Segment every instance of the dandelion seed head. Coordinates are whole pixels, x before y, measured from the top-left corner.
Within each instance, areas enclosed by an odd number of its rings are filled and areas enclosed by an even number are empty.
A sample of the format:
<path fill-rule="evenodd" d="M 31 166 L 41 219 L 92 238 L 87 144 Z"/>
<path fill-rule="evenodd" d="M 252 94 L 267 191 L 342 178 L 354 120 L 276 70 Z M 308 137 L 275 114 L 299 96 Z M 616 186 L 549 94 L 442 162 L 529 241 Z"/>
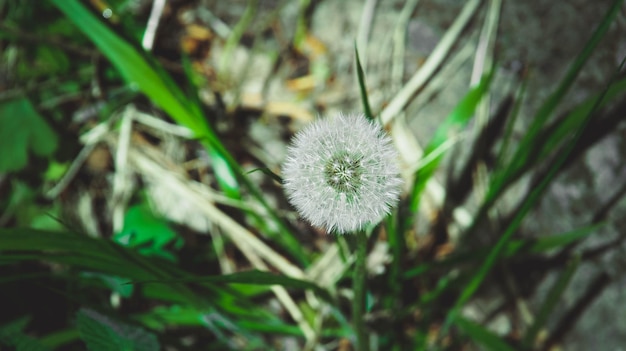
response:
<path fill-rule="evenodd" d="M 379 222 L 396 204 L 400 194 L 401 180 L 397 163 L 397 154 L 390 139 L 378 125 L 368 120 L 362 115 L 339 115 L 332 119 L 323 119 L 312 123 L 297 134 L 288 149 L 287 157 L 282 169 L 285 191 L 290 201 L 302 216 L 316 226 L 325 228 L 330 232 L 346 233 L 362 229 L 366 225 Z"/>

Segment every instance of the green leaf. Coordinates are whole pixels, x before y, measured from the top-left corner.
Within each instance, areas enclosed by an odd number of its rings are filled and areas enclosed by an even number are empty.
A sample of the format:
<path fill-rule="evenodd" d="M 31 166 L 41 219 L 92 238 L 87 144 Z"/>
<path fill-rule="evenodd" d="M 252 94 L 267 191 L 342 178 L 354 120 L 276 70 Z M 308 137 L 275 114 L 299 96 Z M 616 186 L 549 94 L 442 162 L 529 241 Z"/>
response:
<path fill-rule="evenodd" d="M 511 257 L 520 253 L 540 253 L 545 252 L 565 246 L 572 243 L 583 239 L 606 224 L 604 223 L 601 223 L 592 225 L 561 234 L 555 235 L 550 235 L 533 240 L 512 240 L 507 246 L 504 252 L 504 257 Z M 527 250 L 522 249 L 527 247 Z"/>
<path fill-rule="evenodd" d="M 430 142 L 425 149 L 422 158 L 426 159 L 436 152 L 440 153 L 433 160 L 423 165 L 415 174 L 415 180 L 409 201 L 409 213 L 415 213 L 418 209 L 422 191 L 426 188 L 426 184 L 435 172 L 439 165 L 445 154 L 443 146 L 448 140 L 451 134 L 465 126 L 473 116 L 476 108 L 483 96 L 488 90 L 494 74 L 493 69 L 481 79 L 479 84 L 471 89 L 448 116 L 444 122 L 439 126 Z M 409 215 L 405 224 L 405 229 L 410 228 L 414 216 Z"/>
<path fill-rule="evenodd" d="M 155 335 L 146 331 L 140 327 L 128 325 L 114 320 L 95 311 L 86 309 L 81 309 L 77 314 L 76 322 L 79 333 L 90 351 L 149 351 L 160 350 L 160 346 Z"/>
<path fill-rule="evenodd" d="M 161 266 L 162 262 L 150 261 L 145 257 L 131 250 L 110 242 L 72 233 L 58 232 L 21 228 L 0 229 L 0 263 L 4 262 L 8 263 L 24 261 L 48 261 L 68 265 L 82 270 L 101 273 L 113 276 L 123 277 L 134 280 L 149 280 L 166 277 L 185 276 L 187 274 L 171 266 Z M 165 300 L 172 301 L 185 300 L 191 303 L 203 304 L 183 286 L 173 286 L 161 285 L 153 287 L 151 292 Z"/>
<path fill-rule="evenodd" d="M 374 118 L 373 113 L 372 113 L 368 98 L 366 85 L 364 72 L 360 61 L 359 54 L 357 46 L 355 41 L 355 55 L 357 74 L 360 91 L 361 98 L 364 112 L 366 117 L 371 120 Z"/>
<path fill-rule="evenodd" d="M 594 113 L 600 105 L 609 90 L 611 84 L 608 84 L 587 114 L 582 122 L 574 132 L 573 136 L 562 149 L 546 171 L 524 199 L 515 215 L 487 256 L 476 273 L 461 293 L 454 306 L 448 313 L 443 329 L 445 331 L 458 316 L 461 309 L 477 291 L 492 268 L 500 257 L 505 247 L 519 227 L 525 217 L 540 199 L 545 190 L 552 181 L 579 140 L 584 130 L 592 119 Z M 598 33 L 605 33 L 610 23 L 620 8 L 622 0 L 616 0 L 606 14 L 604 19 L 590 41 L 594 42 Z M 497 189 L 502 189 L 498 179 L 491 184 Z M 615 76 L 619 73 L 626 62 L 626 57 L 620 65 Z M 490 204 L 493 198 L 486 198 L 485 203 Z M 583 51 L 588 50 L 590 43 L 588 44 Z M 481 210 L 485 208 L 483 203 Z"/>
<path fill-rule="evenodd" d="M 96 279 L 100 281 L 109 288 L 113 291 L 117 293 L 122 297 L 126 298 L 130 298 L 134 290 L 133 285 L 125 284 L 128 279 L 119 277 L 104 274 L 100 273 L 86 272 L 81 274 L 81 278 L 92 278 Z"/>
<path fill-rule="evenodd" d="M 138 247 L 140 252 L 146 255 L 152 255 L 162 257 L 174 261 L 175 259 L 174 255 L 166 250 L 166 246 L 174 241 L 174 247 L 179 248 L 183 246 L 183 240 L 173 231 L 170 228 L 165 220 L 154 215 L 152 211 L 145 206 L 135 205 L 128 209 L 124 219 L 124 226 L 121 232 L 113 236 L 113 241 L 129 247 Z"/>
<path fill-rule="evenodd" d="M 568 232 L 560 234 L 549 235 L 536 239 L 530 239 L 512 240 L 507 243 L 502 253 L 503 257 L 509 258 L 517 255 L 542 253 L 565 246 L 585 238 L 606 224 L 600 223 L 588 226 Z M 421 264 L 407 271 L 402 275 L 406 279 L 410 279 L 436 268 L 452 267 L 466 262 L 483 260 L 487 256 L 492 247 L 486 247 L 468 252 L 462 252 L 456 253 L 439 261 Z"/>
<path fill-rule="evenodd" d="M 0 172 L 18 171 L 26 166 L 28 161 L 28 150 L 39 156 L 48 156 L 54 153 L 58 144 L 57 136 L 42 116 L 37 112 L 28 99 L 22 97 L 17 99 L 9 100 L 0 103 L 0 151 Z"/>
<path fill-rule="evenodd" d="M 314 290 L 318 294 L 328 300 L 332 300 L 328 292 L 314 283 L 307 281 L 288 277 L 268 272 L 255 270 L 241 272 L 225 275 L 207 276 L 184 278 L 176 279 L 160 280 L 140 281 L 132 282 L 132 284 L 141 284 L 162 283 L 167 284 L 176 283 L 195 282 L 197 283 L 202 282 L 235 284 L 270 285 L 280 285 L 287 288 L 306 289 Z"/>
<path fill-rule="evenodd" d="M 236 176 L 231 169 L 228 163 L 222 155 L 212 149 L 209 149 L 209 155 L 212 161 L 212 166 L 215 172 L 218 183 L 220 187 L 228 197 L 232 198 L 237 199 L 241 198 L 240 193 L 240 188 Z"/>
<path fill-rule="evenodd" d="M 138 51 L 111 31 L 105 25 L 80 3 L 74 0 L 52 0 L 53 4 L 63 12 L 96 44 L 101 51 L 112 63 L 129 83 L 133 83 L 157 104 L 181 124 L 187 126 L 199 135 L 203 135 L 207 127 L 197 116 L 192 115 L 178 98 L 183 94 L 175 90 L 176 86 L 167 84 L 164 80 Z"/>
<path fill-rule="evenodd" d="M 455 323 L 463 333 L 469 336 L 477 343 L 489 350 L 498 351 L 514 351 L 516 350 L 499 337 L 487 329 L 482 326 L 459 316 L 455 321 Z"/>
<path fill-rule="evenodd" d="M 15 320 L 4 325 L 0 326 L 0 338 L 4 338 L 4 337 L 20 333 L 25 329 L 31 319 L 29 316 L 24 316 Z"/>
<path fill-rule="evenodd" d="M 613 101 L 613 99 L 626 91 L 626 78 L 613 83 L 606 93 L 601 93 L 595 94 L 576 107 L 570 112 L 565 117 L 557 126 L 555 130 L 542 131 L 537 139 L 542 140 L 541 149 L 538 154 L 539 160 L 543 160 L 550 152 L 557 149 L 560 142 L 566 139 L 569 134 L 578 129 L 579 125 L 584 122 L 585 118 L 598 102 L 602 107 Z M 603 97 L 599 102 L 598 100 Z"/>
<path fill-rule="evenodd" d="M 27 335 L 23 332 L 31 318 L 27 316 L 24 316 L 7 324 L 0 326 L 0 346 L 9 346 L 18 351 L 48 351 L 49 349 L 39 341 Z"/>
<path fill-rule="evenodd" d="M 270 170 L 269 168 L 265 167 L 261 168 L 256 168 L 249 171 L 245 174 L 249 174 L 255 172 L 260 171 L 269 176 L 276 181 L 281 184 L 283 183 L 283 178 L 278 175 Z"/>
<path fill-rule="evenodd" d="M 215 319 L 214 312 L 203 311 L 189 307 L 176 305 L 174 306 L 159 306 L 146 313 L 134 317 L 134 319 L 139 321 L 143 324 L 149 326 L 154 329 L 162 330 L 167 327 L 172 326 L 204 326 L 207 324 L 206 319 L 210 318 Z M 302 336 L 301 330 L 296 326 L 285 324 L 276 316 L 269 316 L 261 321 L 246 321 L 240 320 L 237 324 L 241 327 L 249 330 L 267 333 Z"/>
<path fill-rule="evenodd" d="M 576 78 L 589 58 L 594 52 L 596 47 L 604 37 L 620 8 L 623 0 L 615 0 L 596 29 L 591 37 L 586 43 L 584 47 L 570 66 L 557 88 L 542 105 L 535 116 L 530 127 L 524 136 L 512 158 L 509 166 L 495 178 L 487 194 L 487 203 L 492 203 L 515 176 L 515 175 L 528 166 L 530 162 L 534 160 L 533 156 L 536 149 L 534 145 L 541 145 L 543 140 L 539 138 L 545 138 L 540 132 L 566 94 L 573 84 Z M 581 123 L 595 105 L 595 98 L 588 106 L 583 106 L 581 111 L 575 112 L 580 114 L 573 117 Z M 576 130 L 571 128 L 570 133 Z M 548 144 L 554 143 L 549 141 Z"/>
<path fill-rule="evenodd" d="M 265 200 L 264 196 L 250 180 L 245 177 L 239 165 L 226 149 L 201 113 L 201 109 L 188 99 L 178 87 L 172 78 L 165 73 L 155 60 L 149 60 L 147 54 L 143 54 L 112 31 L 97 17 L 77 0 L 50 0 L 58 8 L 88 36 L 99 49 L 111 62 L 129 83 L 140 90 L 174 119 L 179 124 L 187 127 L 193 131 L 197 137 L 207 149 L 215 167 L 216 177 L 220 186 L 224 188 L 225 193 L 234 198 L 240 198 L 239 190 L 236 180 L 244 183 L 252 195 L 262 204 L 273 223 L 265 233 L 289 251 L 294 259 L 305 265 L 308 260 L 299 242 L 278 215 L 273 207 Z M 253 214 L 260 218 L 259 214 Z"/>
<path fill-rule="evenodd" d="M 198 109 L 194 109 L 191 103 L 170 77 L 161 70 L 155 63 L 150 61 L 131 45 L 119 37 L 105 25 L 80 3 L 74 0 L 51 0 L 54 4 L 88 36 L 119 71 L 126 81 L 134 85 L 148 96 L 153 102 L 164 110 L 178 123 L 191 129 L 197 137 L 207 140 L 211 152 L 211 156 L 224 163 L 229 167 L 221 167 L 216 169 L 218 178 L 230 180 L 235 178 L 231 162 L 222 160 L 228 157 L 225 149 L 201 114 L 197 113 Z M 231 186 L 226 190 L 232 190 Z"/>

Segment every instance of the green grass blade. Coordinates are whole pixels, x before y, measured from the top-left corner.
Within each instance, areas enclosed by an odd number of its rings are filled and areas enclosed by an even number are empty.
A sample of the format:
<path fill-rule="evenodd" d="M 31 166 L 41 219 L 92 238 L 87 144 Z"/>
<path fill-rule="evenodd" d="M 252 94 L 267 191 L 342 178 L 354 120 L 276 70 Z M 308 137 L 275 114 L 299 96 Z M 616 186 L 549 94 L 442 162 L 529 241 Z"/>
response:
<path fill-rule="evenodd" d="M 443 328 L 444 332 L 448 329 L 450 325 L 458 316 L 459 312 L 462 307 L 473 295 L 478 289 L 491 269 L 498 259 L 514 233 L 516 232 L 524 218 L 539 200 L 543 193 L 554 178 L 577 143 L 592 118 L 594 113 L 599 108 L 613 82 L 610 82 L 589 111 L 583 122 L 575 132 L 574 136 L 562 150 L 539 183 L 530 193 L 523 202 L 515 216 L 487 257 L 475 275 L 462 292 L 454 306 L 449 312 Z M 624 58 L 617 71 L 619 73 L 626 62 L 626 58 Z"/>
<path fill-rule="evenodd" d="M 574 242 L 582 240 L 605 225 L 607 223 L 600 223 L 598 224 L 592 225 L 558 235 L 551 235 L 537 239 L 529 248 L 529 253 L 540 253 L 566 246 Z"/>
<path fill-rule="evenodd" d="M 536 317 L 531 326 L 528 330 L 523 340 L 522 344 L 524 350 L 530 350 L 534 348 L 532 346 L 540 330 L 546 323 L 550 315 L 556 306 L 580 264 L 580 256 L 576 256 L 568 265 L 559 277 L 550 290 Z"/>
<path fill-rule="evenodd" d="M 156 261 L 150 260 L 133 251 L 106 241 L 70 233 L 18 228 L 0 229 L 0 251 L 2 259 L 0 263 L 12 263 L 20 261 L 42 261 L 56 262 L 89 271 L 102 273 L 134 280 L 152 280 L 172 278 L 177 275 L 184 277 L 185 273 L 177 269 L 163 269 Z M 184 287 L 164 286 L 159 287 L 162 296 L 167 296 L 171 300 L 181 300 L 201 304 L 201 300 Z"/>
<path fill-rule="evenodd" d="M 541 145 L 541 149 L 538 154 L 539 160 L 543 160 L 549 153 L 557 148 L 559 143 L 563 140 L 570 134 L 572 130 L 576 130 L 584 120 L 585 116 L 587 116 L 603 94 L 596 94 L 587 99 L 567 114 L 563 120 L 559 122 L 558 126 L 547 135 L 540 135 L 539 140 L 545 140 Z M 626 79 L 622 79 L 611 86 L 600 103 L 600 107 L 604 107 L 616 97 L 622 94 L 626 91 Z"/>
<path fill-rule="evenodd" d="M 231 166 L 231 162 L 228 162 L 229 156 L 225 149 L 203 117 L 192 108 L 192 104 L 168 75 L 162 73 L 155 63 L 151 62 L 134 47 L 125 41 L 108 28 L 83 5 L 75 0 L 52 0 L 53 4 L 57 7 L 86 34 L 119 71 L 126 81 L 135 86 L 172 117 L 178 123 L 191 129 L 198 138 L 208 140 L 209 149 L 214 151 L 212 155 L 218 160 L 228 159 L 224 161 Z M 234 179 L 235 177 L 232 167 L 219 167 L 218 179 Z M 230 193 L 235 187 L 227 186 L 225 190 Z M 230 185 L 228 181 L 222 183 Z"/>
<path fill-rule="evenodd" d="M 357 73 L 358 81 L 363 108 L 366 117 L 371 120 L 374 118 L 369 102 L 366 85 L 364 72 L 361 63 L 357 46 L 355 41 L 355 47 L 354 45 L 355 53 L 356 69 Z"/>
<path fill-rule="evenodd" d="M 504 258 L 510 258 L 517 255 L 530 254 L 538 254 L 547 252 L 573 243 L 582 240 L 606 224 L 601 223 L 600 224 L 592 225 L 571 231 L 559 234 L 550 235 L 536 239 L 511 240 L 505 247 L 502 254 Z M 452 267 L 469 262 L 482 260 L 489 254 L 490 248 L 484 248 L 466 252 L 459 252 L 439 261 L 421 264 L 404 272 L 402 276 L 405 279 L 410 279 L 435 269 L 442 269 L 448 267 Z"/>
<path fill-rule="evenodd" d="M 516 121 L 520 113 L 526 95 L 526 91 L 528 84 L 528 79 L 526 77 L 518 87 L 514 97 L 514 107 L 510 113 L 504 134 L 502 138 L 502 143 L 498 152 L 498 155 L 496 159 L 496 169 L 500 169 L 506 164 L 505 160 L 507 160 L 509 156 L 508 154 L 510 145 L 513 139 L 512 137 Z"/>
<path fill-rule="evenodd" d="M 479 324 L 473 322 L 463 318 L 457 318 L 455 323 L 463 333 L 467 335 L 478 344 L 482 345 L 486 350 L 499 351 L 515 351 L 515 349 L 509 345 L 499 337 Z"/>
<path fill-rule="evenodd" d="M 108 351 L 129 350 L 140 351 L 159 350 L 160 346 L 156 335 L 138 326 L 128 325 L 94 311 L 86 309 L 81 309 L 76 316 L 76 321 L 77 327 L 82 339 L 90 351 Z"/>
<path fill-rule="evenodd" d="M 409 213 L 414 213 L 418 210 L 422 192 L 426 188 L 426 184 L 435 172 L 444 156 L 445 152 L 440 151 L 442 145 L 446 143 L 449 138 L 451 133 L 464 127 L 472 117 L 478 104 L 481 100 L 483 96 L 488 90 L 494 74 L 493 69 L 484 76 L 476 87 L 472 88 L 458 104 L 442 124 L 438 128 L 433 137 L 425 149 L 423 158 L 427 158 L 434 152 L 440 152 L 438 156 L 431 161 L 423 165 L 416 173 L 412 191 L 410 195 L 409 206 Z M 414 216 L 409 215 L 406 221 L 404 229 L 411 227 Z"/>
<path fill-rule="evenodd" d="M 186 98 L 184 94 L 167 74 L 155 63 L 150 61 L 130 44 L 123 40 L 107 27 L 91 12 L 77 0 L 52 0 L 53 4 L 57 7 L 89 37 L 129 83 L 134 85 L 166 112 L 178 123 L 191 129 L 209 151 L 215 166 L 216 175 L 220 185 L 227 194 L 235 198 L 239 198 L 239 190 L 236 180 L 242 181 L 253 195 L 267 211 L 271 219 L 279 229 L 277 233 L 267 233 L 292 254 L 293 258 L 306 265 L 307 257 L 304 253 L 300 244 L 256 187 L 245 175 L 241 168 L 219 140 L 202 115 L 199 114 L 200 109 L 191 107 L 194 103 Z"/>
<path fill-rule="evenodd" d="M 328 292 L 317 285 L 311 282 L 288 277 L 264 271 L 253 270 L 251 271 L 239 272 L 226 275 L 206 276 L 183 278 L 166 279 L 141 281 L 132 282 L 132 284 L 146 284 L 159 283 L 166 284 L 190 282 L 195 283 L 207 282 L 214 283 L 242 284 L 263 285 L 279 285 L 288 288 L 309 289 L 314 291 L 328 300 L 332 300 Z"/>
<path fill-rule="evenodd" d="M 176 86 L 168 84 L 154 68 L 134 47 L 123 40 L 110 30 L 90 11 L 77 1 L 73 0 L 52 0 L 53 3 L 89 37 L 129 83 L 134 84 L 181 125 L 187 126 L 199 136 L 206 136 L 209 127 L 199 117 L 192 114 L 180 99 L 182 92 L 178 92 Z"/>
<path fill-rule="evenodd" d="M 531 153 L 534 149 L 532 146 L 540 141 L 538 138 L 541 130 L 558 105 L 563 99 L 590 56 L 603 38 L 621 7 L 623 0 L 615 0 L 605 15 L 602 21 L 596 29 L 591 37 L 569 68 L 564 78 L 554 92 L 539 109 L 530 127 L 513 156 L 511 163 L 503 173 L 495 177 L 494 181 L 487 194 L 487 202 L 491 202 L 498 196 L 514 175 L 523 168 L 527 167 L 531 157 Z"/>

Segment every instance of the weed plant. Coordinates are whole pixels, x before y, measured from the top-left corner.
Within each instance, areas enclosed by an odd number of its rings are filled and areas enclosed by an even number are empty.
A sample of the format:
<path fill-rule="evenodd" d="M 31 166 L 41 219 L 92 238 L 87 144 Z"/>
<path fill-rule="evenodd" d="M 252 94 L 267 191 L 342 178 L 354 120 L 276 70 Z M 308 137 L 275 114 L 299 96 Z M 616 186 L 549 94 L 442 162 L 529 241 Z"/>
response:
<path fill-rule="evenodd" d="M 376 103 L 357 35 L 353 63 L 363 117 L 339 117 L 336 122 L 298 121 L 299 109 L 273 113 L 271 101 L 253 111 L 227 70 L 241 48 L 255 53 L 261 44 L 243 45 L 254 32 L 253 19 L 264 3 L 252 0 L 231 27 L 207 9 L 197 11 L 210 25 L 211 31 L 190 25 L 184 53 L 171 58 L 141 44 L 144 22 L 123 12 L 132 1 L 86 2 L 75 0 L 23 1 L 4 0 L 0 2 L 3 91 L 0 98 L 0 349 L 14 350 L 428 350 L 549 350 L 560 344 L 602 292 L 624 277 L 618 260 L 587 277 L 587 288 L 569 305 L 561 301 L 581 268 L 624 248 L 623 235 L 588 246 L 587 241 L 618 225 L 616 212 L 626 191 L 625 184 L 616 184 L 598 208 L 587 208 L 583 226 L 571 223 L 564 232 L 525 234 L 524 228 L 556 179 L 568 171 L 594 146 L 623 126 L 625 81 L 621 64 L 598 91 L 571 107 L 562 107 L 577 78 L 618 17 L 623 1 L 613 1 L 602 20 L 581 41 L 580 51 L 546 100 L 531 102 L 539 107 L 534 115 L 517 118 L 527 97 L 527 75 L 521 74 L 503 91 L 493 83 L 501 73 L 494 48 L 502 2 L 469 0 L 421 67 L 408 79 L 400 78 L 391 98 Z M 412 108 L 442 76 L 465 46 L 477 52 L 475 79 L 421 148 L 406 126 Z M 281 115 L 291 118 L 295 130 L 310 122 L 341 130 L 324 134 L 314 127 L 297 139 L 284 166 L 265 164 L 242 131 L 241 118 L 248 115 L 278 131 Z M 297 19 L 287 47 L 293 57 L 316 57 L 308 29 L 313 2 L 299 1 Z M 191 51 L 222 40 L 217 65 L 203 72 Z M 406 1 L 399 17 L 400 54 L 406 39 L 406 24 L 419 1 Z M 350 155 L 302 154 L 317 141 L 350 151 Z M 471 20 L 485 19 L 478 43 L 461 34 Z M 266 30 L 292 2 L 279 0 L 263 24 Z M 321 200 L 334 194 L 325 184 L 341 190 L 342 196 Z M 214 76 L 207 99 L 205 77 Z M 497 317 L 507 320 L 508 329 L 493 322 Z M 367 185 L 367 197 L 357 193 Z"/>

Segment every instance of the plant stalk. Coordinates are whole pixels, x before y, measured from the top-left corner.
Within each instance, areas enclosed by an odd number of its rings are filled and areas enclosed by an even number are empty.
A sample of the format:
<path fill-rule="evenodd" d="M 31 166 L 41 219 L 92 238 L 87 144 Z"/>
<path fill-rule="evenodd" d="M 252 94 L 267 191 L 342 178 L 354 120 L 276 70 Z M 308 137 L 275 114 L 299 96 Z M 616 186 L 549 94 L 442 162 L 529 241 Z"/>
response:
<path fill-rule="evenodd" d="M 356 350 L 361 351 L 369 351 L 369 346 L 367 334 L 365 328 L 364 318 L 366 299 L 365 300 L 366 286 L 366 267 L 367 245 L 367 236 L 365 230 L 359 230 L 356 234 L 356 257 L 353 281 L 353 289 L 354 295 L 353 299 L 352 312 L 353 322 L 356 335 Z"/>

